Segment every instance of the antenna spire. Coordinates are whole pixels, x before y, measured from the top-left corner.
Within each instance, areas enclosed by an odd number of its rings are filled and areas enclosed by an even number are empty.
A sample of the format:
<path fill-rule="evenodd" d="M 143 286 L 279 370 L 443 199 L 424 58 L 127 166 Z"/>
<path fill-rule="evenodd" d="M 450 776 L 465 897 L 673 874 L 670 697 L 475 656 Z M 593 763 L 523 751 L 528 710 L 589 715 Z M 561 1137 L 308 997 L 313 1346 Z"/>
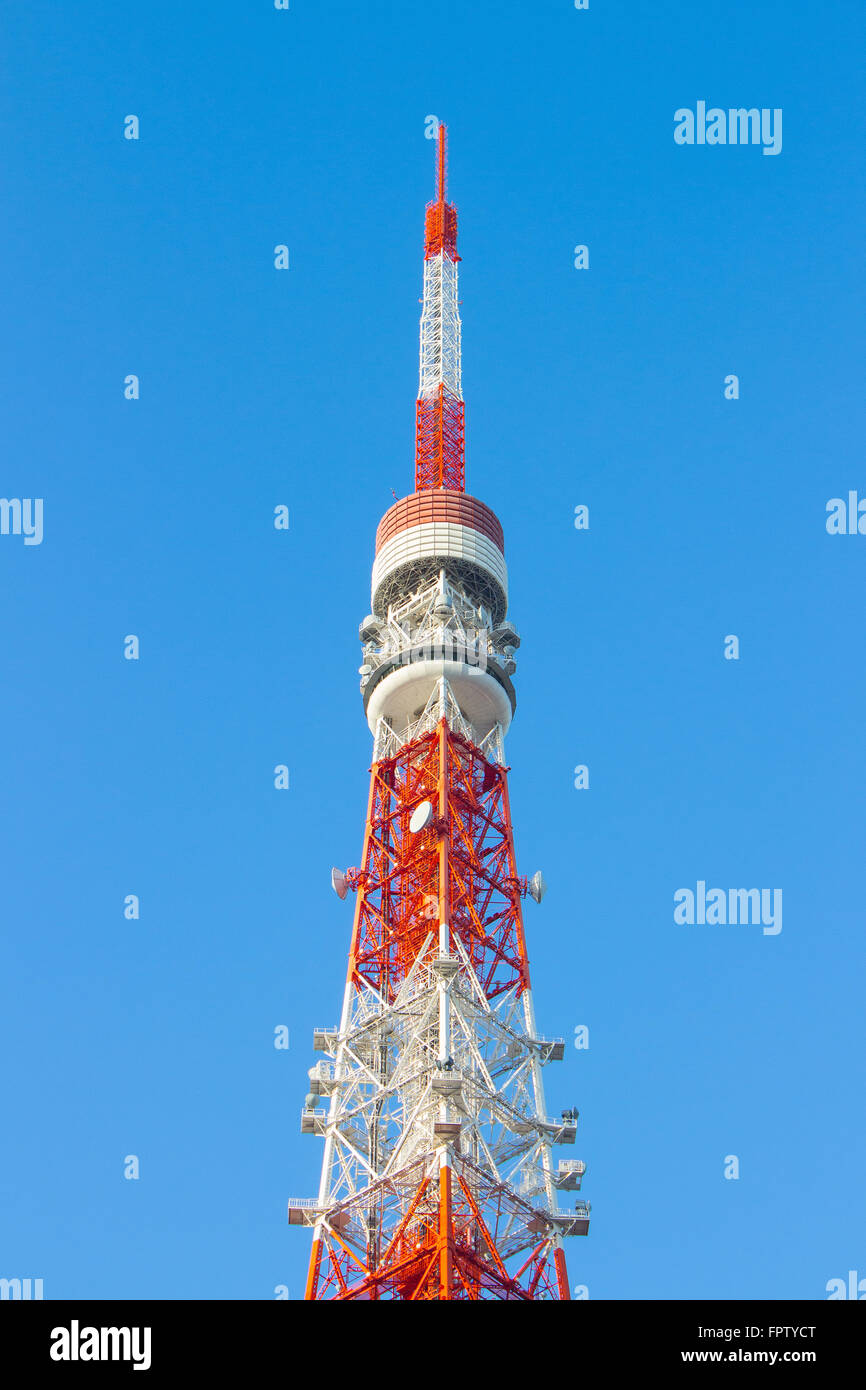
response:
<path fill-rule="evenodd" d="M 447 171 L 446 159 L 447 141 L 447 130 L 444 124 L 440 123 L 438 131 L 437 153 L 438 157 L 438 174 L 437 201 L 441 204 L 445 203 Z"/>
<path fill-rule="evenodd" d="M 445 124 L 438 124 L 436 200 L 427 204 L 425 222 L 424 296 L 421 323 L 419 393 L 416 405 L 416 491 L 431 488 L 465 491 L 465 445 L 464 406 L 461 383 L 461 333 L 457 281 L 457 209 L 446 201 L 447 181 L 447 134 Z"/>

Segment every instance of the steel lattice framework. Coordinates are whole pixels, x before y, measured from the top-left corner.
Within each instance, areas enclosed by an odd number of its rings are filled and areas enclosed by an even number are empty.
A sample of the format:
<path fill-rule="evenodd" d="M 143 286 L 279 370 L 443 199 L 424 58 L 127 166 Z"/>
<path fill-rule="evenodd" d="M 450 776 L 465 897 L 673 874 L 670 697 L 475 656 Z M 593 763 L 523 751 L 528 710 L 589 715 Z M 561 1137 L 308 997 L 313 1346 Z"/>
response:
<path fill-rule="evenodd" d="M 325 1138 L 321 1185 L 316 1198 L 290 1202 L 290 1222 L 314 1229 L 306 1299 L 537 1300 L 570 1297 L 561 1239 L 588 1231 L 588 1203 L 561 1210 L 559 1193 L 578 1191 L 585 1166 L 578 1160 L 553 1162 L 552 1146 L 575 1142 L 577 1111 L 546 1115 L 542 1068 L 564 1056 L 564 1041 L 537 1035 L 523 922 L 526 892 L 540 901 L 544 886 L 517 874 L 503 739 L 515 705 L 510 675 L 519 638 L 511 624 L 492 617 L 491 601 L 505 612 L 505 572 L 499 522 L 474 499 L 453 499 L 446 524 L 430 523 L 419 493 L 463 490 L 463 405 L 460 394 L 460 327 L 456 295 L 456 211 L 445 202 L 445 136 L 440 126 L 437 200 L 428 206 L 415 504 L 408 498 L 383 519 L 380 571 L 373 591 L 390 597 L 360 625 L 365 657 L 361 685 L 375 746 L 361 867 L 334 874 L 337 893 L 355 892 L 354 922 L 340 1025 L 316 1030 L 314 1045 L 326 1057 L 312 1068 L 301 1130 Z M 440 577 L 414 584 L 433 567 Z"/>

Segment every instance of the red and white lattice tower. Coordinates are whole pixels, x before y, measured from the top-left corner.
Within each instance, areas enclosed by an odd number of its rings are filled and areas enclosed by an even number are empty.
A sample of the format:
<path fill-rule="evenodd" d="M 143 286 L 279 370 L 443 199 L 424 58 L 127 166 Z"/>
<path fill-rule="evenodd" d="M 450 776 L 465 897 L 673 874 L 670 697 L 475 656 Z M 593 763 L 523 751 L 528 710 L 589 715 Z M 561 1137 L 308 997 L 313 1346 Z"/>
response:
<path fill-rule="evenodd" d="M 503 743 L 516 703 L 512 679 L 519 636 L 507 618 L 507 580 L 502 527 L 490 508 L 464 491 L 464 407 L 462 394 L 456 209 L 446 201 L 446 130 L 439 126 L 437 198 L 427 206 L 414 492 L 388 509 L 377 530 L 370 614 L 360 626 L 362 695 L 375 745 L 361 867 L 333 875 L 338 895 L 355 892 L 354 922 L 340 1025 L 315 1031 L 314 1048 L 327 1056 L 312 1068 L 301 1130 L 325 1138 L 320 1195 L 290 1202 L 289 1222 L 314 1228 L 306 1299 L 529 1300 L 570 1298 L 561 1238 L 588 1231 L 588 1203 L 563 1210 L 559 1194 L 578 1190 L 585 1166 L 577 1160 L 553 1162 L 552 1146 L 575 1142 L 577 1112 L 546 1116 L 542 1068 L 564 1056 L 564 1042 L 537 1035 L 522 917 L 525 894 L 540 901 L 545 887 L 539 873 L 528 882 L 516 870 Z"/>

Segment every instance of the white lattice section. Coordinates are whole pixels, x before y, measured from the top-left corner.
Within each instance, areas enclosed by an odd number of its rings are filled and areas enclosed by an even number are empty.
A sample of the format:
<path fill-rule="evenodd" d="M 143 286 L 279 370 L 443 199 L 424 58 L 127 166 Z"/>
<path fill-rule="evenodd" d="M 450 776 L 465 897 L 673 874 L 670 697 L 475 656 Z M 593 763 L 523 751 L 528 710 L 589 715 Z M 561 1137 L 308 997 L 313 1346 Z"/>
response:
<path fill-rule="evenodd" d="M 462 398 L 461 371 L 461 324 L 459 312 L 457 265 L 444 252 L 425 261 L 423 310 L 421 319 L 419 393 L 420 398 L 430 395 L 442 384 L 456 396 Z"/>
<path fill-rule="evenodd" d="M 541 1069 L 542 1047 L 535 1035 L 529 991 L 518 997 L 514 989 L 489 1002 L 459 941 L 453 955 L 435 947 L 432 930 L 396 1000 L 389 1007 L 371 987 L 347 997 L 343 1021 L 332 1047 L 337 1081 L 324 1129 L 326 1153 L 318 1205 L 322 1222 L 363 1253 L 376 1233 L 368 1226 L 375 1193 L 392 1192 L 397 1200 L 407 1175 L 432 1163 L 441 1144 L 433 1127 L 444 1119 L 460 1122 L 459 1164 L 465 1164 L 479 1198 L 487 1187 L 506 1193 L 510 1216 L 498 1233 L 504 1258 L 536 1245 L 541 1232 L 557 1233 L 557 1206 L 550 1148 L 565 1137 L 564 1124 L 545 1115 Z"/>

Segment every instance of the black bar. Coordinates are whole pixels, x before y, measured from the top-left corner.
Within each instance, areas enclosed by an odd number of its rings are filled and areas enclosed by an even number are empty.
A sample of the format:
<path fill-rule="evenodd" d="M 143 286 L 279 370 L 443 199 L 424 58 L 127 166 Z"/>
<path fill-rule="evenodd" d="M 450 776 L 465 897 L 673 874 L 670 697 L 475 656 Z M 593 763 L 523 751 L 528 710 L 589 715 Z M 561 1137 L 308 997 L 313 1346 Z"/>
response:
<path fill-rule="evenodd" d="M 99 1376 L 100 1370 L 154 1379 L 181 1374 L 220 1376 L 272 1368 L 291 1378 L 311 1374 L 331 1378 L 351 1354 L 354 1374 L 363 1373 L 358 1350 L 332 1338 L 347 1321 L 354 1334 L 384 1327 L 368 1305 L 361 1315 L 345 1308 L 327 1312 L 302 1302 L 136 1301 L 52 1301 L 0 1301 L 0 1344 L 3 1370 L 14 1364 L 19 1374 L 47 1373 L 52 1379 L 78 1375 Z M 860 1308 L 845 1301 L 751 1301 L 607 1301 L 574 1301 L 521 1316 L 520 1332 L 543 1333 L 546 1356 L 576 1372 L 594 1365 L 610 1374 L 620 1370 L 665 1371 L 714 1364 L 735 1372 L 739 1366 L 808 1367 L 822 1376 L 857 1365 L 865 1326 Z M 419 1313 L 426 1326 L 444 1329 L 456 1313 L 431 1314 L 429 1308 Z M 370 1343 L 370 1374 L 381 1353 Z M 502 1371 L 508 1366 L 504 1351 L 493 1359 Z M 516 1330 L 511 1311 L 503 1336 Z M 84 1359 L 92 1349 L 107 1359 Z M 464 1365 L 470 1340 L 459 1358 Z M 79 1359 L 53 1359 L 54 1353 Z M 398 1326 L 408 1314 L 397 1313 Z M 477 1334 L 477 1312 L 471 1325 Z"/>

